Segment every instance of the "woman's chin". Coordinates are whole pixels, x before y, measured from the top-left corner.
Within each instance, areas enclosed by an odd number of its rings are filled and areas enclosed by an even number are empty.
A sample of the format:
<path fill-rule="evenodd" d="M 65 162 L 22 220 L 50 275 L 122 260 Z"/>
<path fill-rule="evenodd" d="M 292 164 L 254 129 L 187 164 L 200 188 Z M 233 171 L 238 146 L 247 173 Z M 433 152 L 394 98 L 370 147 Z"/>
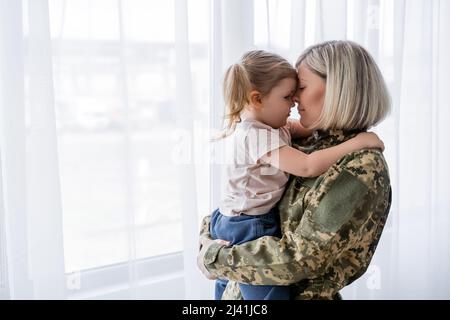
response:
<path fill-rule="evenodd" d="M 305 119 L 300 118 L 299 123 L 300 121 L 300 123 L 303 127 L 307 128 L 310 124 L 309 122 L 304 120 Z"/>

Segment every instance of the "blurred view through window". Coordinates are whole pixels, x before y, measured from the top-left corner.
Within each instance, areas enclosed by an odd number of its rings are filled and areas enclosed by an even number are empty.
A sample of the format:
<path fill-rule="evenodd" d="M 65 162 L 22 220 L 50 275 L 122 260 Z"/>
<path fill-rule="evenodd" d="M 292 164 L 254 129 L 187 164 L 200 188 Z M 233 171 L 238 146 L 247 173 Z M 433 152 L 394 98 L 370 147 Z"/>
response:
<path fill-rule="evenodd" d="M 179 175 L 171 163 L 175 115 L 179 109 L 184 107 L 182 101 L 175 101 L 174 1 L 125 1 L 49 0 L 50 12 L 55 98 L 64 219 L 64 247 L 67 272 L 109 265 L 130 260 L 130 241 L 135 241 L 135 258 L 145 258 L 182 250 L 181 209 L 179 183 Z M 208 82 L 209 72 L 208 49 L 208 1 L 191 1 L 188 6 L 193 18 L 189 22 L 190 49 L 195 117 L 202 123 L 208 123 Z M 199 202 L 200 209 L 204 211 L 208 209 L 208 170 L 199 171 L 199 184 L 203 184 L 205 189 Z M 126 227 L 134 224 L 132 240 Z"/>

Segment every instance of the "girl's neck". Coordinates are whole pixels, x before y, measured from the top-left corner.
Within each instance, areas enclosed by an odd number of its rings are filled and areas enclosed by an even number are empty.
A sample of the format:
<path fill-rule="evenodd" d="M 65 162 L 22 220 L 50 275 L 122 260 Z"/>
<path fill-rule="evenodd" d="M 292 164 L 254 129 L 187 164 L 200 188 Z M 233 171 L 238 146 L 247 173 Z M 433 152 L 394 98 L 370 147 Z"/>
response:
<path fill-rule="evenodd" d="M 244 109 L 241 114 L 241 116 L 240 116 L 242 120 L 249 119 L 258 121 L 264 123 L 260 118 L 254 110 Z"/>

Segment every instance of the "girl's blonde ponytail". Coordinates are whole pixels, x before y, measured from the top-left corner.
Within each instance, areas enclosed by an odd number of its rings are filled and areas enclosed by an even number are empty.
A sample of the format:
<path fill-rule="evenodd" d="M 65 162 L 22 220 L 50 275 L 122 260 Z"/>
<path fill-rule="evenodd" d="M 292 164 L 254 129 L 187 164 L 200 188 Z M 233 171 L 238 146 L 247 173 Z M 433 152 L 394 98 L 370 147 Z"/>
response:
<path fill-rule="evenodd" d="M 225 129 L 222 134 L 222 138 L 226 137 L 234 131 L 237 123 L 241 121 L 240 115 L 243 110 L 249 103 L 249 94 L 252 90 L 252 86 L 245 69 L 241 64 L 234 64 L 228 68 L 225 74 L 223 88 L 223 93 L 226 109 L 224 120 L 225 122 Z"/>

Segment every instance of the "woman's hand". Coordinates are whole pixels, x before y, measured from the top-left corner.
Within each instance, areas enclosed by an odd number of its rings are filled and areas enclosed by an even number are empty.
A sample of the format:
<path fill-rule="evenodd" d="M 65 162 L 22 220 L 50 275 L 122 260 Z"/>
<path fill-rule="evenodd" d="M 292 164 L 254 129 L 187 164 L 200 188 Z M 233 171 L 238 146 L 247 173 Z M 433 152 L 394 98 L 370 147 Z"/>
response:
<path fill-rule="evenodd" d="M 355 138 L 361 145 L 361 148 L 378 148 L 382 150 L 380 151 L 384 151 L 385 147 L 383 141 L 379 139 L 378 135 L 372 132 L 363 132 L 358 134 Z"/>
<path fill-rule="evenodd" d="M 199 253 L 197 257 L 197 263 L 198 267 L 204 276 L 208 279 L 213 280 L 217 279 L 217 277 L 211 274 L 207 269 L 204 264 L 204 258 L 205 254 L 209 248 L 213 243 L 218 243 L 224 246 L 230 245 L 229 244 L 229 242 L 224 240 L 218 239 L 214 240 L 210 238 L 205 236 L 201 236 L 200 239 L 200 249 Z"/>

